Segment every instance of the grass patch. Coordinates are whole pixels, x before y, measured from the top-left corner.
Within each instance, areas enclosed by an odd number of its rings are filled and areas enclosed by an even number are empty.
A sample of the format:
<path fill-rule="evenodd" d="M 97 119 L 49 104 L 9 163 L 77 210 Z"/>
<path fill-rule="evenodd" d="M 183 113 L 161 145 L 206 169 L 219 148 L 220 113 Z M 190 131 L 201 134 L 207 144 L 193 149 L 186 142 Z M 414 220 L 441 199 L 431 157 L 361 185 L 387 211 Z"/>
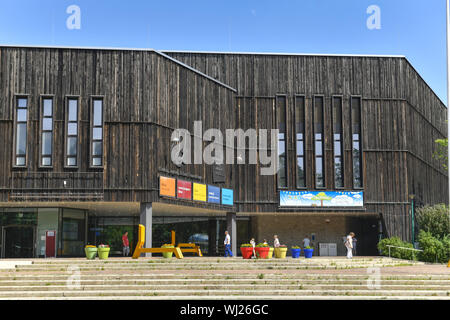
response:
<path fill-rule="evenodd" d="M 263 279 L 264 278 L 264 274 L 260 273 L 262 274 L 260 274 L 256 277 L 259 279 Z"/>

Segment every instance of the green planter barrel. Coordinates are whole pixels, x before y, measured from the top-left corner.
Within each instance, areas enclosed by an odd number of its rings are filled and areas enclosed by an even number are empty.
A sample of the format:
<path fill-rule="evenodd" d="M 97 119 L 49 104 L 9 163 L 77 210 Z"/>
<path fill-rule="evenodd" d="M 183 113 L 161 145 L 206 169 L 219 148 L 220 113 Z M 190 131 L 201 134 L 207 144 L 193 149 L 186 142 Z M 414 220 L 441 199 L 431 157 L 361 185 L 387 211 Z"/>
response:
<path fill-rule="evenodd" d="M 98 248 L 98 253 L 99 259 L 108 259 L 109 254 L 110 250 L 110 248 Z"/>
<path fill-rule="evenodd" d="M 95 247 L 89 247 L 85 248 L 85 250 L 86 258 L 91 260 L 95 259 L 96 255 L 97 255 L 98 249 Z"/>
<path fill-rule="evenodd" d="M 173 252 L 163 252 L 162 254 L 164 258 L 172 258 L 173 254 Z M 164 245 L 163 244 L 162 248 L 174 248 L 174 246 Z"/>

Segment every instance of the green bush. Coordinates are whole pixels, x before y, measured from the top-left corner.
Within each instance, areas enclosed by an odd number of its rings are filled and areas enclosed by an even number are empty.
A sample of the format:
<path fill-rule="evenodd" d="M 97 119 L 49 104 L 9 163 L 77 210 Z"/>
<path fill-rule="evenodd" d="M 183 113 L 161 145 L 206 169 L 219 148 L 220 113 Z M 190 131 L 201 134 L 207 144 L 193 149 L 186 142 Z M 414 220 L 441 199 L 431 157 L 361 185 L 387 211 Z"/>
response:
<path fill-rule="evenodd" d="M 442 240 L 445 237 L 450 235 L 450 226 L 449 211 L 449 207 L 442 204 L 431 206 L 426 206 L 417 210 L 416 215 L 417 223 L 419 229 L 430 233 L 435 237 Z"/>
<path fill-rule="evenodd" d="M 390 245 L 400 247 L 413 249 L 413 245 L 410 243 L 402 241 L 399 237 L 394 237 L 388 238 L 383 239 L 379 242 L 377 246 L 382 255 L 389 256 L 389 247 L 386 246 Z M 417 254 L 415 251 L 396 248 L 390 247 L 390 256 L 394 258 L 404 259 L 409 260 L 417 260 Z"/>
<path fill-rule="evenodd" d="M 430 232 L 426 232 L 421 230 L 419 234 L 419 246 L 424 251 L 420 253 L 420 260 L 427 262 L 438 262 L 443 263 L 447 262 L 450 258 L 450 237 L 447 236 L 440 240 L 436 237 L 433 236 Z"/>

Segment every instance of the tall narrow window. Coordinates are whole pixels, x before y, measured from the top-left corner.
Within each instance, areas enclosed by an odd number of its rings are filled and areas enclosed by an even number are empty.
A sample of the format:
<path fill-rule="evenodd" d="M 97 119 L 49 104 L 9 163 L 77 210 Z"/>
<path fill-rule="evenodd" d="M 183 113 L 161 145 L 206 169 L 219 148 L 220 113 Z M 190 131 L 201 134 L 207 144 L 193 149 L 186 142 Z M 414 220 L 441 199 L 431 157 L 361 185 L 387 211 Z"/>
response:
<path fill-rule="evenodd" d="M 41 120 L 40 124 L 41 128 L 41 137 L 40 139 L 41 143 L 40 162 L 40 166 L 45 167 L 51 167 L 53 163 L 52 161 L 53 139 L 53 98 L 49 97 L 44 97 L 41 101 Z"/>
<path fill-rule="evenodd" d="M 363 184 L 362 177 L 362 161 L 361 138 L 361 97 L 351 97 L 351 112 L 352 134 L 352 149 L 353 171 L 353 188 L 362 188 Z"/>
<path fill-rule="evenodd" d="M 325 188 L 324 175 L 324 145 L 323 122 L 323 114 L 324 98 L 321 96 L 315 96 L 314 99 L 314 135 L 315 147 L 314 145 L 315 153 L 315 176 L 316 188 Z"/>
<path fill-rule="evenodd" d="M 93 98 L 92 102 L 91 125 L 91 166 L 95 167 L 99 167 L 103 166 L 103 100 L 99 98 Z"/>
<path fill-rule="evenodd" d="M 66 148 L 65 167 L 78 167 L 78 132 L 79 122 L 78 115 L 79 113 L 78 98 L 68 98 L 66 106 Z"/>
<path fill-rule="evenodd" d="M 24 97 L 17 97 L 15 101 L 16 103 L 16 112 L 15 145 L 15 149 L 14 166 L 26 166 L 27 146 L 27 132 L 28 110 L 28 98 Z"/>
<path fill-rule="evenodd" d="M 286 96 L 276 96 L 276 112 L 278 128 L 279 132 L 278 137 L 278 162 L 277 179 L 279 188 L 286 188 L 287 185 L 286 152 Z"/>
<path fill-rule="evenodd" d="M 342 156 L 343 152 L 342 147 L 343 147 L 342 140 L 342 97 L 333 97 L 333 107 L 332 111 L 333 119 L 333 135 L 334 149 L 333 147 L 334 155 L 334 178 L 335 188 L 343 188 L 344 184 L 343 165 Z"/>
<path fill-rule="evenodd" d="M 296 161 L 297 165 L 296 176 L 296 180 L 297 188 L 302 188 L 306 187 L 305 162 L 305 96 L 295 96 L 295 116 L 296 150 Z"/>

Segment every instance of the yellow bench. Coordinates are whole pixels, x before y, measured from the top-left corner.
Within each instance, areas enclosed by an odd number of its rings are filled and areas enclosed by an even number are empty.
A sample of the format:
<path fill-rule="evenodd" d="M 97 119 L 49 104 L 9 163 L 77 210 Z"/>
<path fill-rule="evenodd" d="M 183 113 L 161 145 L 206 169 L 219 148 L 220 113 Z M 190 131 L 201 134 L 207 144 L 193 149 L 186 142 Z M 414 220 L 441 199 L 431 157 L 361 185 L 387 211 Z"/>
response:
<path fill-rule="evenodd" d="M 203 256 L 202 255 L 200 248 L 200 246 L 199 246 L 194 243 L 179 243 L 177 247 L 183 252 L 190 252 L 198 254 L 199 257 Z"/>
<path fill-rule="evenodd" d="M 175 254 L 176 258 L 180 259 L 184 258 L 181 250 L 179 247 L 169 248 L 144 248 L 145 240 L 145 226 L 141 224 L 139 224 L 138 233 L 138 239 L 137 244 L 132 257 L 133 259 L 137 259 L 140 257 L 141 253 L 158 253 L 171 252 Z M 172 242 L 174 242 L 174 235 L 172 235 Z"/>

